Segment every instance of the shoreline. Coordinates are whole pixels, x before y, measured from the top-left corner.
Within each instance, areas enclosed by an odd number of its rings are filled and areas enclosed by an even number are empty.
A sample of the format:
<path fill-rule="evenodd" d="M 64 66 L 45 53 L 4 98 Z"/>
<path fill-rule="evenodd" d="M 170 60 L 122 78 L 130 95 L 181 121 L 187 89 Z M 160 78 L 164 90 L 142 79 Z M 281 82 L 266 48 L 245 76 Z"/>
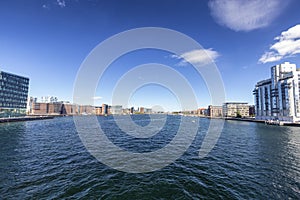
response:
<path fill-rule="evenodd" d="M 53 116 L 23 116 L 21 117 L 14 117 L 4 118 L 0 118 L 0 123 L 16 122 L 27 121 L 39 120 L 52 119 L 55 117 Z"/>
<path fill-rule="evenodd" d="M 300 127 L 300 123 L 288 122 L 280 121 L 276 122 L 278 121 L 270 121 L 272 122 L 265 120 L 259 120 L 248 118 L 222 118 L 225 120 L 240 121 L 249 122 L 262 123 L 267 125 L 280 126 L 287 126 Z"/>
<path fill-rule="evenodd" d="M 287 126 L 300 127 L 300 123 L 287 122 L 281 121 L 270 121 L 272 122 L 265 120 L 258 120 L 251 118 L 234 118 L 214 117 L 203 116 L 191 115 L 183 115 L 186 116 L 190 116 L 203 118 L 212 119 L 219 119 L 227 121 L 233 121 L 248 122 L 259 123 L 268 125 L 279 126 Z M 0 118 L 0 123 L 17 122 L 27 121 L 40 120 L 52 119 L 56 117 L 66 117 L 66 115 L 41 115 L 37 116 L 31 115 L 26 115 L 28 116 L 16 117 L 4 118 Z M 98 115 L 101 116 L 106 116 L 104 115 Z"/>
<path fill-rule="evenodd" d="M 296 123 L 298 122 L 279 121 L 267 120 L 257 120 L 253 118 L 235 118 L 227 117 L 229 118 L 223 117 L 212 117 L 200 115 L 185 115 L 183 116 L 188 116 L 204 118 L 211 119 L 218 119 L 227 121 L 235 121 L 248 122 L 259 123 L 268 125 L 279 126 L 287 126 L 300 127 L 300 122 Z"/>

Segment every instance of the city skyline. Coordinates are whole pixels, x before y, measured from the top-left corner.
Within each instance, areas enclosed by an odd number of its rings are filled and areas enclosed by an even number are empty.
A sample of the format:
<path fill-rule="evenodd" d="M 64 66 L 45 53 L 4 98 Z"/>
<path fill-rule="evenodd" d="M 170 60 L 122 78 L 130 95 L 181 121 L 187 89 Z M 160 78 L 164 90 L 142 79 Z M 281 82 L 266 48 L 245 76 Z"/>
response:
<path fill-rule="evenodd" d="M 0 64 L 1 70 L 30 77 L 29 96 L 55 96 L 59 99 L 72 102 L 73 85 L 80 66 L 91 50 L 104 40 L 120 32 L 135 28 L 146 27 L 162 27 L 178 31 L 189 36 L 201 44 L 206 52 L 216 64 L 221 74 L 226 92 L 226 101 L 241 101 L 255 104 L 252 92 L 257 81 L 265 79 L 269 76 L 271 66 L 287 61 L 300 65 L 300 46 L 299 42 L 300 34 L 300 14 L 296 11 L 300 3 L 294 0 L 282 2 L 276 0 L 272 1 L 252 1 L 252 3 L 241 1 L 195 1 L 176 2 L 170 1 L 156 2 L 146 1 L 142 2 L 136 1 L 62 1 L 48 0 L 50 1 L 1 1 L 0 11 L 2 32 L 0 36 Z M 116 83 L 122 75 L 134 67 L 146 63 L 160 63 L 170 66 L 185 76 L 193 87 L 198 101 L 198 108 L 207 106 L 211 104 L 210 96 L 202 78 L 197 75 L 186 61 L 195 62 L 206 62 L 199 56 L 202 52 L 187 52 L 181 55 L 173 55 L 168 52 L 149 49 L 128 53 L 115 61 L 105 73 L 95 94 L 95 105 L 104 103 L 111 104 L 112 91 Z M 156 85 L 148 85 L 137 90 L 130 100 L 130 106 L 137 106 L 151 107 L 155 105 L 162 105 L 165 111 L 180 110 L 178 102 L 173 93 L 166 88 Z"/>

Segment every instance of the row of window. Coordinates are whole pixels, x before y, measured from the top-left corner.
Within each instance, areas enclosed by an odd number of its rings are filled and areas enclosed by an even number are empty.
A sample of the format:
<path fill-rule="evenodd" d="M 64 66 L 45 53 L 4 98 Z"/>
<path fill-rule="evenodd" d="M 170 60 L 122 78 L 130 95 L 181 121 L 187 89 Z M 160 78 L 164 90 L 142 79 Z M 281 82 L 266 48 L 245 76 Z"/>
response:
<path fill-rule="evenodd" d="M 0 102 L 0 107 L 4 107 L 19 108 L 26 108 L 26 103 L 24 104 L 20 104 L 8 103 L 4 103 Z"/>
<path fill-rule="evenodd" d="M 0 93 L 0 98 L 3 97 L 1 98 L 9 97 L 17 99 L 23 99 L 27 100 L 27 94 L 23 94 L 19 95 L 21 94 L 11 93 Z"/>
<path fill-rule="evenodd" d="M 0 85 L 16 85 L 26 87 L 28 86 L 28 83 L 22 83 L 16 82 L 6 81 L 0 80 Z"/>
<path fill-rule="evenodd" d="M 19 91 L 23 91 L 27 92 L 28 91 L 28 87 L 27 87 L 16 85 L 3 84 L 1 85 L 0 83 L 0 90 L 9 90 L 13 91 L 15 90 Z"/>
<path fill-rule="evenodd" d="M 0 87 L 3 88 L 7 88 L 5 87 L 9 88 L 20 89 L 24 89 L 28 88 L 28 85 L 24 84 L 25 85 L 17 84 L 19 85 L 13 84 L 12 84 L 0 82 Z"/>
<path fill-rule="evenodd" d="M 15 75 L 6 73 L 4 72 L 0 72 L 0 80 L 17 80 L 29 83 L 29 79 L 27 78 Z"/>
<path fill-rule="evenodd" d="M 24 85 L 24 86 L 28 85 L 29 82 L 28 82 L 24 80 L 16 79 L 17 80 L 8 79 L 6 80 L 0 79 L 1 84 L 2 83 L 6 83 L 16 85 Z"/>
<path fill-rule="evenodd" d="M 26 108 L 27 102 L 28 91 L 29 79 L 24 77 L 19 76 L 3 72 L 0 72 L 0 107 L 13 108 Z"/>
<path fill-rule="evenodd" d="M 25 103 L 28 102 L 24 99 L 19 99 L 5 98 L 1 98 L 0 96 L 0 102 L 3 102 L 1 103 L 5 102 L 20 103 Z"/>
<path fill-rule="evenodd" d="M 17 94 L 21 96 L 23 95 L 27 95 L 28 91 L 29 90 L 23 90 L 25 91 L 11 89 L 3 88 L 5 89 L 1 88 L 0 89 L 0 94 L 1 92 L 0 96 L 2 93 L 2 95 L 7 94 Z"/>

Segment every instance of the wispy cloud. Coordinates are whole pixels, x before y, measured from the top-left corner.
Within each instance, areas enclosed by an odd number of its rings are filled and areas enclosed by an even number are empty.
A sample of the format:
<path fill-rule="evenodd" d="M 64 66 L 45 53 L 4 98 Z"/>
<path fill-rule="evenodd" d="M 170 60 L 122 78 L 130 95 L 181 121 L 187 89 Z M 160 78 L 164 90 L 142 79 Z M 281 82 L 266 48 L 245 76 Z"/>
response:
<path fill-rule="evenodd" d="M 92 98 L 95 100 L 99 100 L 103 98 L 100 96 L 96 96 Z"/>
<path fill-rule="evenodd" d="M 51 8 L 57 7 L 64 8 L 66 7 L 66 1 L 64 0 L 50 0 L 52 1 L 48 1 L 48 3 L 42 4 L 42 8 L 46 9 L 51 10 Z"/>
<path fill-rule="evenodd" d="M 66 7 L 66 4 L 64 0 L 57 0 L 57 4 L 62 8 Z"/>
<path fill-rule="evenodd" d="M 286 31 L 283 31 L 280 36 L 275 37 L 274 39 L 276 42 L 270 46 L 269 51 L 265 52 L 261 57 L 259 60 L 260 63 L 264 63 L 278 61 L 284 58 L 292 56 L 300 53 L 300 24 L 293 26 Z"/>
<path fill-rule="evenodd" d="M 188 62 L 192 64 L 201 65 L 205 65 L 215 61 L 215 59 L 219 56 L 218 52 L 217 52 L 212 49 L 200 49 L 198 50 L 194 50 L 187 52 L 184 53 L 178 56 L 179 55 L 172 55 L 173 59 L 174 58 L 182 60 L 177 64 L 180 66 L 186 66 Z"/>
<path fill-rule="evenodd" d="M 249 31 L 265 27 L 267 26 L 278 16 L 290 0 L 285 1 L 277 0 L 210 0 L 208 4 L 211 11 L 211 14 L 216 21 L 218 23 L 231 29 L 235 31 Z"/>
<path fill-rule="evenodd" d="M 43 3 L 42 8 L 47 9 L 49 9 L 49 5 L 44 4 Z"/>

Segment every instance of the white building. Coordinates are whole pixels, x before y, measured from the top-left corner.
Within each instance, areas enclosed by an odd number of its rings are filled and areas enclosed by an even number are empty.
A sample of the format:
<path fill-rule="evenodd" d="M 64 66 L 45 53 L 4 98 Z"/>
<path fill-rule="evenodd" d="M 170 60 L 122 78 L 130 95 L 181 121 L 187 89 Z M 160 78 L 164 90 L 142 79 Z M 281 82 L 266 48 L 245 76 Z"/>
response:
<path fill-rule="evenodd" d="M 228 102 L 223 104 L 223 117 L 249 117 L 249 107 L 248 103 L 240 102 Z"/>
<path fill-rule="evenodd" d="M 111 114 L 116 115 L 121 115 L 122 113 L 122 105 L 115 105 L 111 106 L 110 110 Z"/>
<path fill-rule="evenodd" d="M 273 120 L 288 121 L 293 122 L 300 121 L 300 112 L 299 91 L 300 73 L 300 69 L 297 69 L 295 64 L 292 64 L 286 61 L 285 63 L 271 67 L 271 78 L 266 80 L 261 81 L 257 83 L 253 92 L 255 99 L 256 119 L 263 120 Z"/>

